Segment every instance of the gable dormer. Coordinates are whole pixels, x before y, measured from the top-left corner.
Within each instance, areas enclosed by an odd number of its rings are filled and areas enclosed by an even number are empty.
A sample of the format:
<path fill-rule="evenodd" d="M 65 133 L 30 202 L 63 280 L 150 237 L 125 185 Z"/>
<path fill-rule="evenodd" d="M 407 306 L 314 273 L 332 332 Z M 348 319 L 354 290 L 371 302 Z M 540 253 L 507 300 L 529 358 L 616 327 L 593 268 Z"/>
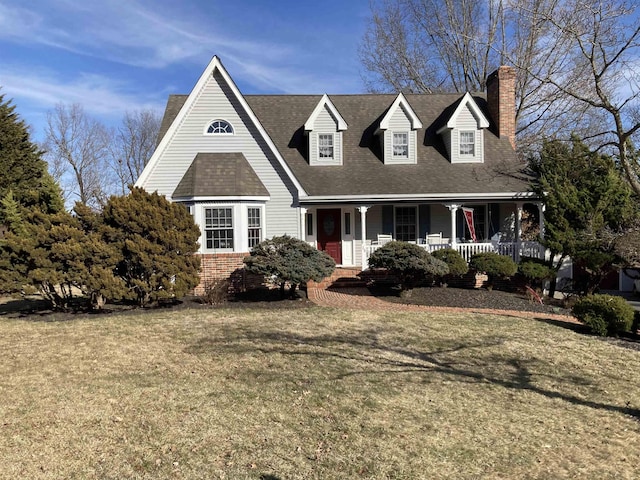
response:
<path fill-rule="evenodd" d="M 375 133 L 380 136 L 383 154 L 383 160 L 385 164 L 413 164 L 417 163 L 416 147 L 417 141 L 417 130 L 423 127 L 419 119 L 402 93 L 400 93 L 395 100 L 382 119 Z"/>
<path fill-rule="evenodd" d="M 446 146 L 449 157 L 451 163 L 484 163 L 484 130 L 489 127 L 489 122 L 471 95 L 468 91 L 460 101 L 445 125 L 436 132 L 441 135 Z"/>
<path fill-rule="evenodd" d="M 342 132 L 347 129 L 347 124 L 329 98 L 325 93 L 310 116 L 305 123 L 304 127 L 308 140 L 309 153 L 308 156 L 310 166 L 342 165 L 343 161 L 343 137 Z"/>

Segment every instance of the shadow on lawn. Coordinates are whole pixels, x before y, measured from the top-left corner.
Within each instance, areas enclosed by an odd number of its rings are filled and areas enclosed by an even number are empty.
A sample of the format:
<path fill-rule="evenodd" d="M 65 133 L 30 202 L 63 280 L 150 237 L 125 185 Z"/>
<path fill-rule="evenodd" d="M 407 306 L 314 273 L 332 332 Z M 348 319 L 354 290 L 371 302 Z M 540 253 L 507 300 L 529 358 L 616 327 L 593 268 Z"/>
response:
<path fill-rule="evenodd" d="M 245 328 L 229 331 L 219 338 L 204 338 L 186 350 L 192 354 L 205 354 L 227 352 L 237 354 L 253 352 L 297 356 L 309 356 L 319 358 L 333 358 L 372 365 L 372 368 L 355 370 L 335 375 L 336 380 L 362 375 L 420 372 L 441 374 L 457 378 L 461 382 L 494 384 L 508 389 L 527 390 L 552 399 L 559 399 L 577 405 L 625 414 L 640 419 L 640 409 L 631 407 L 628 403 L 624 406 L 596 402 L 570 394 L 544 388 L 534 384 L 534 378 L 544 376 L 554 378 L 557 385 L 591 385 L 587 378 L 570 375 L 564 376 L 532 373 L 531 368 L 535 366 L 535 361 L 495 355 L 481 357 L 477 355 L 460 359 L 452 359 L 449 355 L 469 349 L 481 350 L 503 344 L 505 339 L 498 337 L 488 338 L 484 341 L 451 342 L 437 349 L 425 352 L 394 345 L 386 345 L 378 341 L 379 331 L 373 330 L 356 335 L 303 335 L 273 331 L 269 332 L 251 331 Z"/>

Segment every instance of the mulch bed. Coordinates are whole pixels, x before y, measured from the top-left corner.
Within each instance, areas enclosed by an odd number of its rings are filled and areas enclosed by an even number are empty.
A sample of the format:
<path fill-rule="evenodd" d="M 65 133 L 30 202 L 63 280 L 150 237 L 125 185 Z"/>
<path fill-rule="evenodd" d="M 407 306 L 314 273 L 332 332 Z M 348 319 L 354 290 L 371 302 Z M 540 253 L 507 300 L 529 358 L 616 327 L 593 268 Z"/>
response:
<path fill-rule="evenodd" d="M 570 311 L 564 308 L 560 301 L 546 299 L 547 304 L 541 304 L 534 299 L 530 298 L 525 294 L 495 290 L 433 287 L 414 288 L 408 295 L 401 295 L 397 289 L 388 288 L 370 289 L 373 295 L 383 297 L 386 301 L 409 304 L 448 307 L 471 307 L 481 309 L 527 311 L 543 313 L 550 313 L 570 315 Z"/>

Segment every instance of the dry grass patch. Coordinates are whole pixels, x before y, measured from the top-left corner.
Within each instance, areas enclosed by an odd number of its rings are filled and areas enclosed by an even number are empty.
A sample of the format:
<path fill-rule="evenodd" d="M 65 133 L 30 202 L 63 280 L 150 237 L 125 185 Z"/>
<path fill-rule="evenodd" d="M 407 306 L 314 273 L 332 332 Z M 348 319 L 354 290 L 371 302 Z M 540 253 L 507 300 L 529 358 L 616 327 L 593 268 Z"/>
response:
<path fill-rule="evenodd" d="M 71 322 L 36 322 L 0 318 L 0 459 L 0 478 L 103 478 L 340 479 L 347 478 L 394 479 L 439 478 L 636 478 L 640 469 L 640 353 L 545 323 L 501 316 L 351 312 L 315 308 L 296 310 L 186 310 L 106 317 L 83 317 Z"/>

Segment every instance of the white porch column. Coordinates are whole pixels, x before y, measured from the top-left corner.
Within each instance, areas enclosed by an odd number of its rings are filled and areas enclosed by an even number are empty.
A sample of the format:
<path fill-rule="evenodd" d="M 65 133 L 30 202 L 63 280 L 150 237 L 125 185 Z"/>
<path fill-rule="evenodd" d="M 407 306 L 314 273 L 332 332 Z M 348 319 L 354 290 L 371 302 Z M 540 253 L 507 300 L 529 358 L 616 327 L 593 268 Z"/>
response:
<path fill-rule="evenodd" d="M 307 208 L 301 207 L 300 208 L 300 215 L 301 237 L 300 235 L 301 240 L 306 241 L 306 220 Z"/>
<path fill-rule="evenodd" d="M 366 214 L 370 206 L 358 206 L 358 211 L 360 212 L 361 224 L 361 264 L 362 270 L 366 270 L 368 268 L 368 264 L 367 259 L 365 255 L 366 229 Z"/>
<path fill-rule="evenodd" d="M 539 211 L 539 219 L 540 239 L 544 239 L 545 224 L 544 221 L 544 213 L 546 208 L 544 203 L 540 202 L 537 204 Z"/>
<path fill-rule="evenodd" d="M 461 206 L 457 204 L 444 204 L 450 210 L 451 218 L 451 248 L 455 249 L 457 245 L 457 230 L 456 225 L 457 211 Z"/>
<path fill-rule="evenodd" d="M 520 257 L 522 236 L 522 221 L 523 203 L 517 201 L 516 206 L 516 250 L 515 261 L 518 262 L 520 261 Z"/>

